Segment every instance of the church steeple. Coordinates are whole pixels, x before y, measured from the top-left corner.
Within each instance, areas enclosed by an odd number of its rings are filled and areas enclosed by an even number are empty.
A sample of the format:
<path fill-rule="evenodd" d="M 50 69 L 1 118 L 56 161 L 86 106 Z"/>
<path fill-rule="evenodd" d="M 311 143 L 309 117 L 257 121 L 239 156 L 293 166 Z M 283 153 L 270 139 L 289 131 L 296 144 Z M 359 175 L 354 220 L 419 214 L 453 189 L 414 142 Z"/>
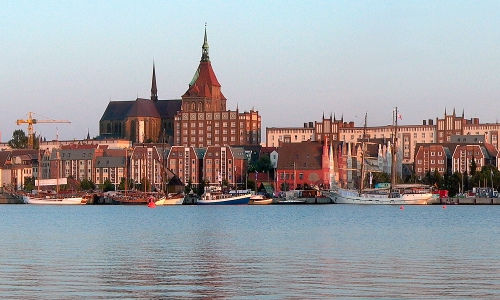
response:
<path fill-rule="evenodd" d="M 156 101 L 158 100 L 157 89 L 156 79 L 155 70 L 155 65 L 153 61 L 153 69 L 152 78 L 151 95 L 151 100 Z"/>
<path fill-rule="evenodd" d="M 205 24 L 204 41 L 204 42 L 202 46 L 202 53 L 201 62 L 208 62 L 210 61 L 209 56 L 209 46 L 207 40 L 207 35 L 206 26 L 206 22 Z"/>

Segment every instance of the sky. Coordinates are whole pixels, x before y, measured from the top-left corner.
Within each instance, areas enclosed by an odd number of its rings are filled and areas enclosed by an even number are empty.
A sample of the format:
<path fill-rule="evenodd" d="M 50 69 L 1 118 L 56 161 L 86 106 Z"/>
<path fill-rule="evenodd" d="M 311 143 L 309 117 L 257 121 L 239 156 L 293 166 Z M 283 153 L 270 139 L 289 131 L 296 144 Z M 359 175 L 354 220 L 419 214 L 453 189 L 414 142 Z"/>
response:
<path fill-rule="evenodd" d="M 99 120 L 110 100 L 129 100 L 150 96 L 152 65 L 155 60 L 159 99 L 179 99 L 186 90 L 200 60 L 204 29 L 206 21 L 211 62 L 226 97 L 228 109 L 258 110 L 262 117 L 262 136 L 264 141 L 266 127 L 302 126 L 304 122 L 321 120 L 322 115 L 334 114 L 361 126 L 366 111 L 369 126 L 390 124 L 393 107 L 397 106 L 403 117 L 402 124 L 421 124 L 423 119 L 442 117 L 446 107 L 449 113 L 454 107 L 460 115 L 464 109 L 466 118 L 479 117 L 482 122 L 497 122 L 499 118 L 500 82 L 500 1 L 203 1 L 16 1 L 0 0 L 0 117 L 1 142 L 9 141 L 15 129 L 26 129 L 26 125 L 16 126 L 16 119 L 24 119 L 31 110 L 38 119 L 70 120 L 72 124 L 37 124 L 34 130 L 48 139 L 82 139 L 88 134 L 97 137 Z"/>

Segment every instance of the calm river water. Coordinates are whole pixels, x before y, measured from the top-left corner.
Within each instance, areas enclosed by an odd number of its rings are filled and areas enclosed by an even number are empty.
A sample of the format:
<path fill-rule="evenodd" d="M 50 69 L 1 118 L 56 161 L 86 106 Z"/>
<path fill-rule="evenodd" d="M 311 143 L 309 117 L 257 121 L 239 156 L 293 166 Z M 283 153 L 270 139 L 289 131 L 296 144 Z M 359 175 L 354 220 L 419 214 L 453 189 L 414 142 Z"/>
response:
<path fill-rule="evenodd" d="M 236 298 L 278 299 L 351 298 L 469 298 L 500 299 L 500 206 L 448 206 L 445 210 L 440 206 L 408 206 L 403 210 L 396 206 L 307 205 L 301 206 L 180 206 L 149 209 L 145 206 L 58 206 L 0 205 L 0 298 L 18 299 L 49 298 L 145 298 L 149 299 Z"/>

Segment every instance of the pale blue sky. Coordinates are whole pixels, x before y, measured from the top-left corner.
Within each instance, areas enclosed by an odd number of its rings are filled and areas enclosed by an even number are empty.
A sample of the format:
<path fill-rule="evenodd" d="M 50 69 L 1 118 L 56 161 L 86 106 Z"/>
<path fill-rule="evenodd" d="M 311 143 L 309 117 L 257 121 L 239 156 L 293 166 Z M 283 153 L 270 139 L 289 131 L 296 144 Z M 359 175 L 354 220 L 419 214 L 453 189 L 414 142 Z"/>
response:
<path fill-rule="evenodd" d="M 402 113 L 404 124 L 420 124 L 422 119 L 441 117 L 446 106 L 450 112 L 455 106 L 460 114 L 464 107 L 466 117 L 479 117 L 484 122 L 496 122 L 499 116 L 500 84 L 500 1 L 35 1 L 0 1 L 0 100 L 2 142 L 10 139 L 17 118 L 25 118 L 28 111 L 39 112 L 39 118 L 68 119 L 74 123 L 67 125 L 38 125 L 35 129 L 49 139 L 55 138 L 57 126 L 61 139 L 84 138 L 89 127 L 91 136 L 98 135 L 98 122 L 109 100 L 132 100 L 138 97 L 149 97 L 152 61 L 156 62 L 159 99 L 178 99 L 185 91 L 200 60 L 204 23 L 207 22 L 211 61 L 230 108 L 248 109 L 255 107 L 262 114 L 264 138 L 266 126 L 301 126 L 303 122 L 319 120 L 323 112 L 327 115 L 333 112 L 359 124 L 364 111 L 368 112 L 369 126 L 390 124 L 392 107 L 397 105 Z"/>

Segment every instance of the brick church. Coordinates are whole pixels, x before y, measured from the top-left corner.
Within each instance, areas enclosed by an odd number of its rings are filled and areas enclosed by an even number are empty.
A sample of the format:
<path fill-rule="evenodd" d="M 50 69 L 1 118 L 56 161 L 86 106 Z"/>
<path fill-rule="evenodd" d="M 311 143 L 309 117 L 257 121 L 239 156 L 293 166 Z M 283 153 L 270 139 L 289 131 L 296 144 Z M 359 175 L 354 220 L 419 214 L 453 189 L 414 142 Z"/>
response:
<path fill-rule="evenodd" d="M 202 147 L 221 145 L 259 145 L 261 140 L 261 118 L 258 111 L 252 110 L 244 112 L 238 110 L 226 110 L 226 99 L 221 91 L 221 86 L 213 70 L 209 56 L 206 28 L 205 29 L 201 60 L 193 78 L 181 99 L 165 100 L 158 100 L 155 70 L 154 64 L 150 99 L 138 98 L 134 101 L 110 101 L 100 121 L 99 128 L 100 138 L 124 138 L 136 143 L 165 141 L 172 145 Z"/>

